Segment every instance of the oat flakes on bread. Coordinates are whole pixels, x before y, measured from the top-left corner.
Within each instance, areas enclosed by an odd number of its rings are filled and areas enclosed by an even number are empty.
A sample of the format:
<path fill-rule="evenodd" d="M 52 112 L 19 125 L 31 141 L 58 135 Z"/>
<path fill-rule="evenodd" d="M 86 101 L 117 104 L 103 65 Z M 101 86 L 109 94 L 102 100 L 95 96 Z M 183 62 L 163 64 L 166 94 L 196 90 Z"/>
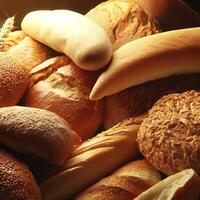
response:
<path fill-rule="evenodd" d="M 164 96 L 159 100 L 157 101 L 149 112 L 148 118 L 145 118 L 139 129 L 137 137 L 137 141 L 141 152 L 150 163 L 165 174 L 170 175 L 180 171 L 187 168 L 191 168 L 195 170 L 196 173 L 200 174 L 200 105 L 200 93 L 193 90 L 182 93 L 176 93 Z"/>

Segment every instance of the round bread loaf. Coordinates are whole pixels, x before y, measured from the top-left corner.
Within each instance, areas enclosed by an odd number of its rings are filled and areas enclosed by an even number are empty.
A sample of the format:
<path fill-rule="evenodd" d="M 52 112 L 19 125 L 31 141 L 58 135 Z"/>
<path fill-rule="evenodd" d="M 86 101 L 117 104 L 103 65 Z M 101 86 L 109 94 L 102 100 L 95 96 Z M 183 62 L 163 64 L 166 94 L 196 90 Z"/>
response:
<path fill-rule="evenodd" d="M 45 110 L 34 108 L 23 107 L 17 106 L 8 107 L 0 108 L 0 143 L 18 152 L 26 154 L 32 154 L 48 161 L 53 164 L 58 165 L 62 165 L 71 155 L 73 149 L 73 145 L 78 143 L 78 137 L 75 132 L 70 129 L 65 121 L 60 117 L 54 113 Z"/>
<path fill-rule="evenodd" d="M 7 153 L 0 149 L 0 199 L 3 200 L 41 200 L 41 195 L 40 190 L 32 174 L 26 165 L 19 161 L 12 155 L 8 153 Z"/>
<path fill-rule="evenodd" d="M 66 56 L 60 56 L 48 60 L 34 68 L 31 73 L 29 85 L 23 101 L 23 104 L 30 107 L 35 107 L 44 109 L 49 110 L 56 113 L 65 119 L 71 127 L 84 140 L 91 137 L 95 134 L 97 129 L 102 121 L 103 117 L 103 101 L 93 101 L 89 100 L 89 96 L 91 89 L 95 82 L 100 72 L 98 71 L 86 71 L 79 68 Z"/>
<path fill-rule="evenodd" d="M 0 107 L 7 106 L 15 105 L 21 98 L 23 95 L 25 90 L 28 83 L 28 75 L 29 77 L 28 71 L 21 66 L 15 59 L 5 53 L 0 52 Z"/>
<path fill-rule="evenodd" d="M 176 93 L 169 95 L 165 96 L 156 102 L 156 103 L 153 107 L 149 112 L 149 116 L 144 120 L 140 127 L 137 138 L 139 148 L 142 153 L 151 164 L 161 171 L 167 175 L 173 174 L 187 168 L 191 168 L 195 170 L 200 175 L 200 159 L 199 161 L 200 153 L 200 137 L 199 133 L 200 127 L 200 93 L 193 90 L 180 94 Z"/>
<path fill-rule="evenodd" d="M 135 0 L 109 0 L 98 5 L 87 13 L 86 16 L 95 22 L 103 28 L 107 33 L 113 45 L 114 50 L 118 48 L 124 44 L 132 40 L 149 35 L 159 32 L 159 27 L 155 19 L 144 12 L 144 11 Z"/>

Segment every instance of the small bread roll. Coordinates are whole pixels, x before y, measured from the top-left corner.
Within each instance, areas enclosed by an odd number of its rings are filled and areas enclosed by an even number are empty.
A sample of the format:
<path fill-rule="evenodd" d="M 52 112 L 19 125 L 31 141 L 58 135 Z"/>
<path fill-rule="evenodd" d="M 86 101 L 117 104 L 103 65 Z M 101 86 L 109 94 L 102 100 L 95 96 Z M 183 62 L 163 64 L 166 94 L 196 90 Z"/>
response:
<path fill-rule="evenodd" d="M 200 121 L 200 93 L 193 90 L 180 94 L 176 93 L 169 95 L 164 96 L 164 97 L 157 101 L 149 112 L 149 116 L 145 118 L 139 129 L 137 137 L 139 148 L 141 152 L 150 163 L 162 172 L 167 175 L 174 174 L 184 169 L 188 168 L 192 168 L 196 173 L 200 174 L 200 161 L 199 157 L 200 147 L 200 137 L 199 133 Z"/>
<path fill-rule="evenodd" d="M 99 25 L 105 30 L 109 37 L 113 45 L 114 50 L 118 48 L 128 42 L 138 38 L 153 34 L 159 32 L 159 28 L 158 24 L 154 18 L 144 12 L 144 11 L 140 6 L 135 0 L 108 0 L 98 5 L 94 8 L 89 11 L 86 15 L 87 17 L 95 22 Z"/>
<path fill-rule="evenodd" d="M 0 149 L 0 199 L 3 200 L 7 199 L 10 200 L 41 200 L 41 193 L 39 188 L 32 174 L 26 165 L 19 161 L 12 155 L 8 153 L 7 153 Z"/>
<path fill-rule="evenodd" d="M 89 100 L 89 95 L 92 88 L 100 72 L 98 71 L 89 71 L 83 70 L 79 68 L 66 56 L 60 56 L 48 60 L 34 68 L 31 72 L 31 76 L 29 81 L 29 85 L 23 100 L 23 105 L 45 109 L 54 112 L 65 119 L 71 127 L 72 129 L 76 131 L 79 136 L 81 136 L 82 140 L 85 140 L 95 135 L 97 130 L 103 119 L 103 101 L 93 101 Z"/>
<path fill-rule="evenodd" d="M 44 159 L 53 164 L 58 165 L 62 165 L 71 155 L 73 149 L 73 145 L 77 143 L 77 138 L 76 133 L 71 130 L 63 119 L 57 115 L 51 112 L 45 110 L 33 108 L 23 107 L 17 106 L 8 107 L 0 108 L 0 143 L 18 152 L 26 154 L 32 154 L 39 157 Z"/>
<path fill-rule="evenodd" d="M 5 53 L 0 52 L 0 107 L 15 105 L 20 100 L 23 95 L 25 90 L 28 83 L 28 79 L 29 75 L 28 71 L 21 66 L 15 59 Z"/>

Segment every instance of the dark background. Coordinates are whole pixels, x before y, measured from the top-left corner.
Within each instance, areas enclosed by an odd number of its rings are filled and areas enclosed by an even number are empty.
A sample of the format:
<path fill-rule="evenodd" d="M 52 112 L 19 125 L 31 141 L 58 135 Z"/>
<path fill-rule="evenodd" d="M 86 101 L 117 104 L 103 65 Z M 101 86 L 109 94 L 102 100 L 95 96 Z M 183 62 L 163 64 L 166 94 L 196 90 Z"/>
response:
<path fill-rule="evenodd" d="M 1 22 L 10 16 L 17 15 L 18 22 L 19 21 L 21 21 L 22 17 L 28 12 L 32 10 L 41 9 L 70 9 L 84 14 L 91 8 L 105 0 L 0 0 L 0 22 Z M 200 0 L 185 0 L 190 6 L 198 12 L 200 13 Z"/>

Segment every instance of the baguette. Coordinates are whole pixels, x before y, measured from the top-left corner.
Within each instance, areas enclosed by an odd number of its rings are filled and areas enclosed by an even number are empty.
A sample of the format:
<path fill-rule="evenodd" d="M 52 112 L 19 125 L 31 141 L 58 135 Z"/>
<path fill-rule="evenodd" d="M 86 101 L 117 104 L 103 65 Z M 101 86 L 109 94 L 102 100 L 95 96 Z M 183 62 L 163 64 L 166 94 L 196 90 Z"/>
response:
<path fill-rule="evenodd" d="M 136 161 L 133 161 L 116 170 L 113 174 L 103 179 L 96 183 L 92 186 L 87 189 L 82 193 L 75 198 L 75 200 L 114 200 L 118 199 L 123 200 L 131 200 L 136 197 L 144 191 L 155 184 L 161 180 L 161 176 L 159 172 L 145 160 L 140 160 Z"/>
<path fill-rule="evenodd" d="M 72 11 L 66 10 L 56 10 L 52 11 L 45 10 L 41 11 L 34 11 L 27 14 L 24 18 L 21 25 L 23 31 L 29 35 L 33 38 L 41 42 L 59 52 L 65 53 L 68 56 L 81 68 L 88 70 L 95 70 L 99 69 L 103 67 L 110 61 L 112 54 L 112 45 L 105 31 L 99 26 L 84 16 L 78 13 Z"/>
<path fill-rule="evenodd" d="M 122 122 L 110 129 L 106 131 L 101 133 L 87 141 L 81 144 L 74 152 L 71 159 L 67 161 L 61 172 L 53 176 L 46 180 L 41 184 L 42 196 L 44 200 L 65 199 L 63 198 L 69 199 L 81 191 L 100 179 L 104 177 L 123 164 L 135 158 L 138 153 L 137 145 L 135 140 L 138 129 L 142 120 L 133 119 L 129 119 Z"/>
<path fill-rule="evenodd" d="M 194 73 L 200 72 L 200 61 L 199 57 L 200 51 L 200 28 L 191 28 L 187 29 L 184 29 L 160 33 L 135 40 L 124 45 L 120 48 L 114 52 L 112 61 L 107 70 L 100 75 L 95 84 L 90 95 L 90 99 L 95 100 L 99 99 L 105 96 L 108 96 L 123 90 L 132 86 L 138 85 L 155 79 L 164 78 L 173 75 L 181 74 Z"/>
<path fill-rule="evenodd" d="M 200 189 L 199 191 L 200 185 L 200 177 L 191 169 L 187 169 L 176 174 L 172 175 L 161 181 L 156 184 L 149 189 L 144 192 L 135 199 L 136 200 L 199 200 L 200 194 Z"/>

